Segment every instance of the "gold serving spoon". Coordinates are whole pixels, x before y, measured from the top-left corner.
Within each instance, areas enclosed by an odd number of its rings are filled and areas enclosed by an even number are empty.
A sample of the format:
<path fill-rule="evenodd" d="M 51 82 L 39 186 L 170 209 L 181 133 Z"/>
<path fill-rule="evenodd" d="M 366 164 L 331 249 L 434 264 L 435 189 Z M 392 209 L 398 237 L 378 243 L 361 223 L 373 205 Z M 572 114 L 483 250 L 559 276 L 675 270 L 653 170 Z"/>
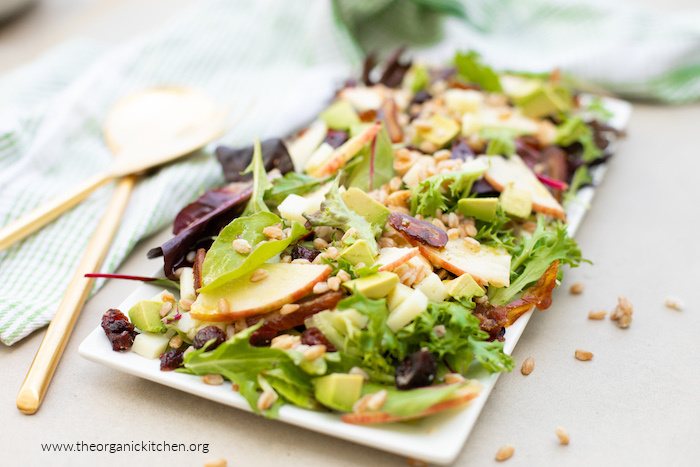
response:
<path fill-rule="evenodd" d="M 176 87 L 167 87 L 143 91 L 130 96 L 117 103 L 111 111 L 103 134 L 110 149 L 118 156 L 109 171 L 92 176 L 64 194 L 58 196 L 0 230 L 0 251 L 35 232 L 83 200 L 96 189 L 114 179 L 141 172 L 177 159 L 194 151 L 222 134 L 224 129 L 224 115 L 209 96 L 195 89 Z"/>
<path fill-rule="evenodd" d="M 54 203 L 54 209 L 65 210 L 67 206 L 75 205 L 91 191 L 113 178 L 121 177 L 108 207 L 92 238 L 63 299 L 48 328 L 18 395 L 17 404 L 20 411 L 26 414 L 33 414 L 38 410 L 80 312 L 85 302 L 94 280 L 84 276 L 99 269 L 121 221 L 122 216 L 137 178 L 135 174 L 193 152 L 222 134 L 224 129 L 224 120 L 211 99 L 199 91 L 182 88 L 162 88 L 144 91 L 126 98 L 117 103 L 110 112 L 105 124 L 104 135 L 108 146 L 117 157 L 114 168 L 109 172 L 93 178 L 80 187 L 80 194 L 73 193 L 60 203 Z"/>

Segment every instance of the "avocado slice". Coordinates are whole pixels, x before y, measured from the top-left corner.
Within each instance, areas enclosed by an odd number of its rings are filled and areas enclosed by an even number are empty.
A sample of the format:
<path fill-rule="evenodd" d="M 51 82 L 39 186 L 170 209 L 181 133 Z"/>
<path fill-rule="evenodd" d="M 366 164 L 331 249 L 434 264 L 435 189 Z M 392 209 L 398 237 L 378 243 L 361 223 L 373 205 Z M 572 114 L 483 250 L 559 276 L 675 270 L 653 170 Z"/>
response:
<path fill-rule="evenodd" d="M 362 190 L 356 187 L 352 187 L 340 195 L 347 207 L 356 213 L 365 218 L 369 223 L 384 226 L 390 213 L 389 209 L 368 195 Z"/>
<path fill-rule="evenodd" d="M 502 206 L 507 213 L 517 217 L 525 218 L 529 216 L 532 210 L 532 191 L 517 188 L 511 183 L 504 187 L 504 189 L 499 198 Z"/>
<path fill-rule="evenodd" d="M 340 254 L 342 258 L 354 265 L 363 262 L 365 265 L 370 266 L 375 263 L 375 258 L 370 249 L 365 239 L 360 239 L 351 245 L 345 248 Z"/>
<path fill-rule="evenodd" d="M 386 271 L 381 271 L 379 273 L 346 282 L 342 285 L 349 290 L 355 290 L 365 296 L 372 299 L 379 299 L 387 296 L 392 289 L 399 283 L 399 278 L 397 274 Z"/>
<path fill-rule="evenodd" d="M 487 222 L 492 221 L 495 217 L 498 205 L 498 198 L 492 197 L 487 198 L 466 198 L 458 200 L 458 210 L 467 217 L 472 217 Z"/>
<path fill-rule="evenodd" d="M 466 273 L 454 279 L 443 282 L 448 292 L 453 298 L 458 299 L 476 297 L 480 297 L 484 295 L 484 290 L 477 283 L 470 274 Z"/>
<path fill-rule="evenodd" d="M 350 103 L 343 100 L 338 100 L 326 109 L 320 114 L 320 117 L 327 125 L 331 129 L 348 131 L 352 126 L 360 123 L 359 117 Z"/>
<path fill-rule="evenodd" d="M 163 305 L 163 302 L 150 300 L 140 300 L 128 312 L 129 318 L 133 325 L 140 330 L 148 332 L 162 333 L 166 331 L 166 327 L 161 320 L 160 314 L 160 310 Z"/>
<path fill-rule="evenodd" d="M 432 128 L 428 130 L 418 130 L 416 135 L 419 140 L 426 140 L 431 142 L 440 148 L 446 145 L 459 134 L 460 127 L 454 119 L 437 114 L 431 117 Z"/>
<path fill-rule="evenodd" d="M 314 381 L 315 389 L 314 396 L 320 403 L 329 408 L 344 412 L 352 412 L 352 407 L 362 395 L 363 379 L 362 375 L 338 373 L 333 373 L 326 376 L 318 378 Z"/>
<path fill-rule="evenodd" d="M 547 82 L 530 90 L 530 92 L 522 95 L 510 95 L 514 103 L 521 108 L 522 113 L 528 117 L 537 118 L 541 118 L 559 111 L 566 112 L 572 110 L 572 97 L 569 91 L 562 87 Z"/>

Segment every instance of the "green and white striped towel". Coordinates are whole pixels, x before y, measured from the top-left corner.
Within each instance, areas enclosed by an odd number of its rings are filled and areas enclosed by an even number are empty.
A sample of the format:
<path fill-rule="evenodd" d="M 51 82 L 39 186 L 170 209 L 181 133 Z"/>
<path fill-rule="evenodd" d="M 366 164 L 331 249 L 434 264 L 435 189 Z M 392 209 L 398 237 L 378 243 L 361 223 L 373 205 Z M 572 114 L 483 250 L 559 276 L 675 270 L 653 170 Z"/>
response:
<path fill-rule="evenodd" d="M 666 18 L 657 24 L 649 14 L 625 7 L 609 7 L 595 0 L 577 0 L 555 5 L 553 0 L 471 0 L 462 6 L 457 0 L 333 0 L 276 0 L 210 0 L 196 5 L 158 32 L 109 51 L 91 42 L 75 40 L 58 47 L 37 61 L 0 79 L 0 225 L 5 225 L 76 182 L 108 167 L 112 158 L 102 141 L 101 128 L 107 111 L 119 97 L 146 87 L 170 84 L 197 86 L 216 98 L 224 106 L 253 109 L 221 142 L 249 145 L 253 137 L 282 136 L 313 117 L 333 93 L 334 88 L 361 63 L 361 47 L 385 51 L 400 41 L 422 47 L 423 54 L 439 59 L 449 58 L 456 49 L 475 48 L 497 67 L 540 70 L 559 66 L 632 95 L 678 101 L 699 97 L 698 22 L 693 19 Z M 0 254 L 0 340 L 8 346 L 49 322 L 114 189 L 106 185 L 79 206 L 28 239 Z M 170 223 L 179 209 L 203 190 L 222 181 L 218 163 L 204 153 L 165 168 L 139 182 L 102 270 L 113 271 L 139 240 Z M 631 54 L 630 44 L 643 44 L 647 49 Z M 595 27 L 595 38 L 586 32 Z M 602 16 L 608 11 L 615 20 Z"/>
<path fill-rule="evenodd" d="M 405 43 L 421 46 L 420 56 L 439 61 L 451 60 L 456 50 L 474 49 L 482 55 L 485 61 L 496 68 L 546 73 L 557 68 L 622 97 L 676 103 L 700 99 L 700 2 L 696 10 L 662 14 L 633 5 L 623 0 L 434 0 L 428 1 L 374 0 L 356 1 L 334 0 L 340 16 L 362 48 L 385 51 Z M 442 36 L 435 10 L 453 15 L 444 22 Z M 436 38 L 442 39 L 435 45 Z"/>
<path fill-rule="evenodd" d="M 345 32 L 334 23 L 331 5 L 321 2 L 227 1 L 202 2 L 157 33 L 137 40 L 109 53 L 92 44 L 78 41 L 58 48 L 40 61 L 6 76 L 0 83 L 0 225 L 4 225 L 57 194 L 75 182 L 108 167 L 112 157 L 102 141 L 101 126 L 111 105 L 121 96 L 145 87 L 172 84 L 195 86 L 215 97 L 222 107 L 233 106 L 233 115 L 250 107 L 244 118 L 222 141 L 232 144 L 250 144 L 254 136 L 266 137 L 288 133 L 318 112 L 333 94 L 334 89 L 360 61 L 361 55 Z M 89 240 L 109 200 L 113 185 L 98 190 L 85 202 L 28 239 L 0 254 L 0 339 L 9 346 L 50 321 Z M 138 183 L 102 270 L 113 271 L 138 240 L 168 225 L 182 206 L 209 187 L 222 181 L 221 169 L 213 158 L 203 153 L 162 170 Z"/>

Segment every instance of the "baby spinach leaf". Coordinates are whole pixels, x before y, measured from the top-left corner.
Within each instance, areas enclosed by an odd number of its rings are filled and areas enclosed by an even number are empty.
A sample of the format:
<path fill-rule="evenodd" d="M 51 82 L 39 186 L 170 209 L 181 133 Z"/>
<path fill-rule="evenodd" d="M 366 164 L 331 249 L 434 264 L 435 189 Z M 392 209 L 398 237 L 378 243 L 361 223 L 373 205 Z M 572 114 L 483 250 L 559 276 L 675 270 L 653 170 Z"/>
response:
<path fill-rule="evenodd" d="M 292 230 L 287 238 L 280 240 L 270 239 L 263 234 L 263 228 L 283 222 L 279 217 L 269 212 L 261 212 L 249 216 L 236 219 L 221 231 L 206 255 L 203 267 L 202 282 L 203 286 L 199 291 L 208 292 L 232 280 L 242 276 L 252 271 L 269 259 L 280 253 L 291 244 L 307 233 L 306 229 L 296 222 L 292 222 Z M 232 242 L 237 239 L 245 239 L 253 248 L 249 254 L 242 254 L 235 251 L 232 246 Z"/>

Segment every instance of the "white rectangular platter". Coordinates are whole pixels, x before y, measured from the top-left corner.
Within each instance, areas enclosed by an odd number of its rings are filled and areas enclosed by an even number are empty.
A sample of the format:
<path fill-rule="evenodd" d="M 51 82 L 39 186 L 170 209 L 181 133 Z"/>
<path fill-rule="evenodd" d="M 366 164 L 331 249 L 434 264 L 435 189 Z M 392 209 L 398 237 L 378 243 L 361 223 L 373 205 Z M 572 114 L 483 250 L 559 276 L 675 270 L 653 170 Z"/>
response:
<path fill-rule="evenodd" d="M 309 411 L 289 405 L 283 406 L 279 413 L 279 420 L 293 425 L 382 450 L 438 464 L 450 464 L 456 459 L 476 422 L 482 409 L 500 374 L 489 375 L 485 372 L 478 378 L 483 387 L 482 393 L 465 408 L 455 409 L 409 423 L 397 423 L 369 426 L 360 426 L 343 423 L 338 415 Z M 159 360 L 149 360 L 131 352 L 114 352 L 101 327 L 97 327 L 79 346 L 79 352 L 84 358 L 115 369 L 208 399 L 247 411 L 252 411 L 244 398 L 232 390 L 231 385 L 211 386 L 204 384 L 199 377 L 175 372 L 162 372 L 159 368 Z M 578 192 L 579 203 L 571 203 L 568 213 L 570 235 L 574 235 L 594 194 L 594 187 L 586 187 Z M 604 99 L 604 105 L 615 115 L 608 123 L 615 128 L 624 129 L 631 114 L 631 104 L 615 99 Z M 511 354 L 532 314 L 532 310 L 519 318 L 507 331 L 504 351 Z M 149 298 L 163 289 L 143 283 L 116 308 L 125 311 L 139 300 Z M 606 167 L 602 165 L 597 167 L 592 173 L 595 186 L 602 180 Z"/>

